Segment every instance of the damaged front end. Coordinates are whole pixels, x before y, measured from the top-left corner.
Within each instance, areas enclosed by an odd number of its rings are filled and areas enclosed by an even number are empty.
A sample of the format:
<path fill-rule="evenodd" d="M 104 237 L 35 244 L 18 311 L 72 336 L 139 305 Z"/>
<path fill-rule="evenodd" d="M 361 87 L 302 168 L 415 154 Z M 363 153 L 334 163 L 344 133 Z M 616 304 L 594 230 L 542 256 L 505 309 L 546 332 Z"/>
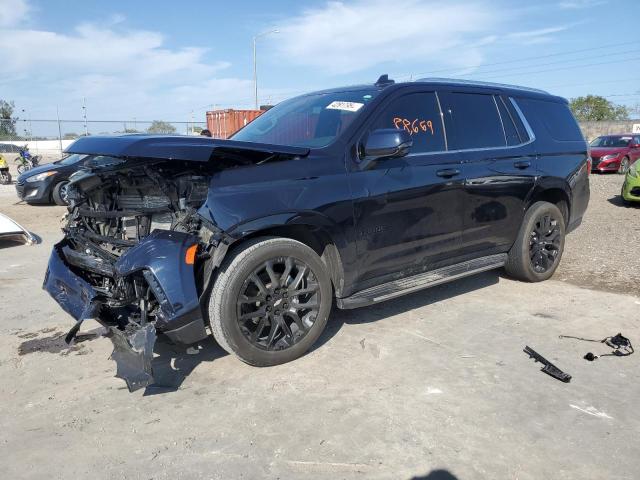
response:
<path fill-rule="evenodd" d="M 154 382 L 151 366 L 156 332 L 165 334 L 174 342 L 188 344 L 202 340 L 207 336 L 200 301 L 203 292 L 208 261 L 219 244 L 219 231 L 197 215 L 197 210 L 206 200 L 210 176 L 206 165 L 164 160 L 123 160 L 115 158 L 95 157 L 87 169 L 72 176 L 69 191 L 70 206 L 64 229 L 65 238 L 54 246 L 43 287 L 77 322 L 66 337 L 71 344 L 84 319 L 95 319 L 107 328 L 114 347 L 112 358 L 117 362 L 117 376 L 123 378 L 132 392 Z"/>
<path fill-rule="evenodd" d="M 113 359 L 118 363 L 118 376 L 124 378 L 131 391 L 153 383 L 151 364 L 156 333 L 163 334 L 175 343 L 190 344 L 202 340 L 206 335 L 202 304 L 209 289 L 214 269 L 222 262 L 232 238 L 215 224 L 211 213 L 213 185 L 222 171 L 304 156 L 310 152 L 305 148 L 209 139 L 203 137 L 125 135 L 117 137 L 82 137 L 72 144 L 66 152 L 87 155 L 82 168 L 69 178 L 68 200 L 70 204 L 63 229 L 65 238 L 53 248 L 43 287 L 77 321 L 66 338 L 71 343 L 84 320 L 95 319 L 107 328 L 114 347 Z M 232 213 L 223 210 L 223 215 L 233 217 Z"/>

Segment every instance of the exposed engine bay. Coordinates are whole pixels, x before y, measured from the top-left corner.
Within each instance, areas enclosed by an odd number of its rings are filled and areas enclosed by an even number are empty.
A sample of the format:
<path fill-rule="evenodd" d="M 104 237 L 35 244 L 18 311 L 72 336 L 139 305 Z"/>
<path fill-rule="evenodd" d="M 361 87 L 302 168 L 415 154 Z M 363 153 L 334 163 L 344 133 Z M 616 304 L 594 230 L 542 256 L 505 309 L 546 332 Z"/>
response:
<path fill-rule="evenodd" d="M 305 149 L 186 137 L 123 136 L 79 139 L 66 152 L 87 154 L 82 168 L 71 176 L 68 191 L 69 205 L 63 228 L 65 238 L 55 246 L 51 255 L 43 287 L 76 321 L 66 337 L 68 343 L 72 343 L 84 320 L 95 319 L 106 327 L 115 349 L 112 357 L 117 363 L 117 376 L 123 378 L 131 391 L 154 383 L 152 368 L 153 350 L 157 333 L 162 333 L 173 342 L 188 345 L 206 338 L 206 322 L 202 304 L 214 275 L 233 239 L 215 224 L 210 213 L 210 189 L 216 175 L 225 171 L 308 154 Z"/>
<path fill-rule="evenodd" d="M 72 180 L 69 192 L 70 205 L 64 228 L 65 240 L 60 244 L 58 253 L 72 272 L 88 283 L 93 291 L 92 307 L 83 313 L 67 336 L 67 341 L 71 344 L 85 317 L 94 317 L 108 328 L 114 347 L 113 359 L 118 363 L 117 375 L 126 380 L 131 391 L 154 382 L 151 370 L 151 359 L 156 336 L 155 331 L 170 328 L 169 323 L 178 319 L 180 326 L 196 319 L 200 326 L 197 337 L 175 339 L 188 343 L 202 339 L 206 334 L 197 303 L 190 305 L 167 292 L 166 283 L 154 269 L 153 257 L 167 257 L 167 250 L 176 257 L 174 277 L 180 280 L 180 260 L 191 269 L 187 278 L 193 285 L 192 297 L 197 300 L 203 289 L 204 266 L 218 240 L 213 238 L 216 229 L 197 215 L 197 209 L 206 201 L 211 172 L 204 165 L 182 162 L 137 163 L 122 168 L 98 168 L 78 172 Z M 162 249 L 168 234 L 181 241 Z M 137 251 L 143 251 L 148 261 L 140 261 Z"/>
<path fill-rule="evenodd" d="M 155 230 L 175 231 L 196 235 L 202 242 L 203 251 L 211 237 L 212 231 L 202 226 L 202 220 L 196 215 L 196 209 L 206 200 L 209 178 L 203 168 L 186 170 L 183 165 L 154 165 L 145 164 L 124 169 L 91 173 L 79 172 L 77 178 L 73 178 L 70 194 L 71 205 L 64 231 L 67 243 L 61 250 L 69 264 L 81 269 L 81 274 L 104 299 L 110 307 L 137 307 L 138 312 L 128 312 L 130 316 L 139 316 L 141 321 L 155 320 L 158 304 L 142 274 L 137 278 L 118 278 L 115 266 L 125 253 Z"/>

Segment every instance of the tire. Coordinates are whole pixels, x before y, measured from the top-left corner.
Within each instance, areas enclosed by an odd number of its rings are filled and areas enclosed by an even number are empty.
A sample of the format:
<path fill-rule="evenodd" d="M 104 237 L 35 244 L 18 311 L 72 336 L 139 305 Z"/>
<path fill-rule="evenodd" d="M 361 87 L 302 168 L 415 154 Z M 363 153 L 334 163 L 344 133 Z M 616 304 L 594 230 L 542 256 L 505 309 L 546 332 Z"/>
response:
<path fill-rule="evenodd" d="M 300 242 L 286 238 L 264 237 L 250 241 L 228 256 L 221 266 L 210 296 L 208 309 L 211 329 L 215 339 L 221 347 L 250 365 L 259 366 L 272 366 L 292 361 L 307 352 L 325 328 L 332 304 L 332 291 L 331 280 L 321 259 L 312 249 Z M 306 289 L 307 293 L 292 294 Z M 255 280 L 256 277 L 262 284 L 261 288 Z M 267 265 L 271 265 L 271 274 L 267 270 Z M 294 286 L 300 274 L 301 280 Z"/>
<path fill-rule="evenodd" d="M 629 158 L 625 156 L 621 161 L 617 174 L 626 174 L 629 169 Z"/>
<path fill-rule="evenodd" d="M 22 164 L 21 164 L 17 166 L 17 171 L 19 175 L 20 175 L 29 169 L 28 167 Z"/>
<path fill-rule="evenodd" d="M 52 199 L 56 205 L 64 206 L 68 206 L 66 189 L 70 182 L 64 181 L 58 183 L 53 187 L 52 194 Z"/>
<path fill-rule="evenodd" d="M 508 254 L 508 260 L 505 266 L 506 272 L 512 277 L 521 281 L 534 282 L 544 281 L 551 277 L 559 265 L 564 248 L 565 234 L 565 221 L 561 211 L 555 204 L 540 201 L 533 204 L 526 212 L 516 240 Z M 549 219 L 549 223 L 545 224 L 545 219 Z"/>

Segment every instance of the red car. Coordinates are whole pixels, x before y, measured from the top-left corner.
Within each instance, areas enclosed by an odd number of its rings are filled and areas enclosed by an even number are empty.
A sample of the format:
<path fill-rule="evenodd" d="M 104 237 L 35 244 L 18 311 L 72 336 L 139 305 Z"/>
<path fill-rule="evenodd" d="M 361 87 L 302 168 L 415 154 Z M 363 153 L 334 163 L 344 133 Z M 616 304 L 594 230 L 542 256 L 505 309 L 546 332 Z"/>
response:
<path fill-rule="evenodd" d="M 592 172 L 617 172 L 624 175 L 628 170 L 630 166 L 640 158 L 640 135 L 636 134 L 622 134 L 620 135 L 609 135 L 597 137 L 590 144 L 591 149 L 592 167 Z"/>

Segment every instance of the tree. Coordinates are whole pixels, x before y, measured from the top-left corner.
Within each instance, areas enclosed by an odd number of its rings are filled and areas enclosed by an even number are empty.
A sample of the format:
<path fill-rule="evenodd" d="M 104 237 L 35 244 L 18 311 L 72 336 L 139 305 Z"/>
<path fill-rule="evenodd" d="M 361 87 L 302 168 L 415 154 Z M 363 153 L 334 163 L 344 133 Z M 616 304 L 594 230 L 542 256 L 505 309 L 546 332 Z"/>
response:
<path fill-rule="evenodd" d="M 629 113 L 627 107 L 614 104 L 602 96 L 588 95 L 588 96 L 571 99 L 570 103 L 570 107 L 576 118 L 580 121 L 594 121 L 617 120 L 625 120 L 629 118 Z"/>
<path fill-rule="evenodd" d="M 0 99 L 0 138 L 13 138 L 17 136 L 16 129 L 16 122 L 17 118 L 12 118 L 15 106 L 13 102 L 10 102 Z"/>
<path fill-rule="evenodd" d="M 66 140 L 73 140 L 78 138 L 80 136 L 76 133 L 72 132 L 68 132 L 63 135 L 63 139 Z"/>
<path fill-rule="evenodd" d="M 147 133 L 154 134 L 171 134 L 176 133 L 176 128 L 169 123 L 162 121 L 154 120 L 150 126 L 147 130 Z"/>

